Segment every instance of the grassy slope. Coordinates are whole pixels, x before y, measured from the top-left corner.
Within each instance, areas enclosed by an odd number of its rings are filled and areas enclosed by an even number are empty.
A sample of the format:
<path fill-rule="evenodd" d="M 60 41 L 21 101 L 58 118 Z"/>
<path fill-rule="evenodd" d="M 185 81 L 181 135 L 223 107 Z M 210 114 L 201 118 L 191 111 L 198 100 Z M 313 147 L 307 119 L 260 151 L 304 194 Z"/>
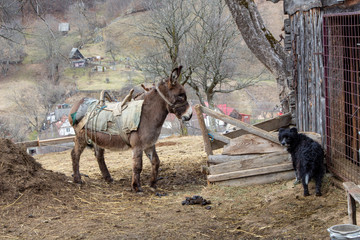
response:
<path fill-rule="evenodd" d="M 109 70 L 105 72 L 93 72 L 89 69 L 79 69 L 67 68 L 63 73 L 61 81 L 70 84 L 75 82 L 79 90 L 115 89 L 119 89 L 131 80 L 133 84 L 137 84 L 143 81 L 144 77 L 142 73 L 133 69 L 126 68 L 126 58 L 130 58 L 130 61 L 138 59 L 145 54 L 146 50 L 152 44 L 149 40 L 136 34 L 138 30 L 134 23 L 146 21 L 148 12 L 128 15 L 120 17 L 114 20 L 105 28 L 99 32 L 105 41 L 95 44 L 87 44 L 80 50 L 85 57 L 100 56 L 104 57 L 104 61 L 111 61 L 111 57 L 106 52 L 105 40 L 110 39 L 116 44 L 119 49 L 119 53 L 116 60 L 121 62 L 114 70 Z M 25 49 L 28 55 L 25 59 L 23 65 L 18 67 L 11 75 L 4 79 L 0 77 L 0 111 L 9 108 L 9 103 L 8 98 L 12 91 L 23 91 L 27 89 L 37 81 L 40 77 L 44 77 L 44 69 L 39 65 L 44 63 L 43 57 L 46 55 L 35 47 L 31 39 Z M 240 103 L 234 103 L 235 107 L 241 109 L 245 112 L 250 112 L 248 101 L 241 91 L 234 94 L 230 101 L 236 102 L 241 99 Z M 273 24 L 270 30 L 275 32 L 274 36 L 277 36 L 282 22 L 282 17 L 274 18 L 274 14 L 264 14 L 265 22 Z M 259 9 L 261 12 L 269 9 L 277 15 L 281 15 L 281 8 L 271 3 L 259 1 Z M 71 49 L 71 43 L 78 41 L 79 37 L 73 29 L 63 40 L 63 45 L 67 45 L 67 48 Z M 106 83 L 106 78 L 110 79 L 110 83 Z"/>

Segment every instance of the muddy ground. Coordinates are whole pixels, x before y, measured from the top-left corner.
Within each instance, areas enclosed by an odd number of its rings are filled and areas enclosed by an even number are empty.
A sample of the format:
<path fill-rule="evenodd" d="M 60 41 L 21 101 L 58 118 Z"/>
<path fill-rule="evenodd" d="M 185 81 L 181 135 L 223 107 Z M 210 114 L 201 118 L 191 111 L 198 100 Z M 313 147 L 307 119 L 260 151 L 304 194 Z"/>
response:
<path fill-rule="evenodd" d="M 36 161 L 8 141 L 0 139 L 0 212 L 0 239 L 7 239 L 329 239 L 329 234 L 326 229 L 334 225 L 347 222 L 347 207 L 345 192 L 336 186 L 330 177 L 324 179 L 322 198 L 314 196 L 314 183 L 310 187 L 311 196 L 303 198 L 301 185 L 293 186 L 292 181 L 288 181 L 249 187 L 228 187 L 208 186 L 205 177 L 200 171 L 200 166 L 206 164 L 206 158 L 201 137 L 170 137 L 159 141 L 157 149 L 161 160 L 161 168 L 157 191 L 152 191 L 147 184 L 150 174 L 150 165 L 148 160 L 144 158 L 144 169 L 142 175 L 144 192 L 140 194 L 132 192 L 130 188 L 131 174 L 131 152 L 106 152 L 106 162 L 115 181 L 111 184 L 105 183 L 101 178 L 97 163 L 91 150 L 87 148 L 81 158 L 80 171 L 89 177 L 82 177 L 85 183 L 81 185 L 72 183 L 70 151 L 36 156 Z M 199 195 L 211 201 L 211 205 L 182 205 L 182 200 L 195 195 Z"/>

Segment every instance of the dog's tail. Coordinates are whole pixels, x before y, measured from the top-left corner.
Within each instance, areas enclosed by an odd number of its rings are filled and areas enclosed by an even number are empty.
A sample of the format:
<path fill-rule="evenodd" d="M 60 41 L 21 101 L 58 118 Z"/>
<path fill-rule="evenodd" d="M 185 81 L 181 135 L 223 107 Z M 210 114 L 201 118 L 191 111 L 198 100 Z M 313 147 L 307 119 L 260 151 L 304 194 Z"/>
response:
<path fill-rule="evenodd" d="M 305 176 L 305 182 L 307 186 L 309 182 L 309 175 L 308 172 Z"/>

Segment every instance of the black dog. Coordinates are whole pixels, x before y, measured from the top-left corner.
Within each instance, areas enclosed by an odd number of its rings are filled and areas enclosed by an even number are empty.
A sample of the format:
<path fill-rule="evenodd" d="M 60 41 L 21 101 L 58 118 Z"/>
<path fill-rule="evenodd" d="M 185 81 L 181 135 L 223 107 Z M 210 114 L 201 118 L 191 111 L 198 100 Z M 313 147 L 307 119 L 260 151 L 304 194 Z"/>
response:
<path fill-rule="evenodd" d="M 296 128 L 287 129 L 279 128 L 279 140 L 282 145 L 287 147 L 287 151 L 291 154 L 293 166 L 295 171 L 296 177 L 297 180 L 301 179 L 304 191 L 304 196 L 309 196 L 308 185 L 309 181 L 314 177 L 316 184 L 316 196 L 321 196 L 321 189 L 322 179 L 324 175 L 323 158 L 324 160 L 324 151 L 321 145 L 317 142 L 303 134 L 298 133 Z"/>

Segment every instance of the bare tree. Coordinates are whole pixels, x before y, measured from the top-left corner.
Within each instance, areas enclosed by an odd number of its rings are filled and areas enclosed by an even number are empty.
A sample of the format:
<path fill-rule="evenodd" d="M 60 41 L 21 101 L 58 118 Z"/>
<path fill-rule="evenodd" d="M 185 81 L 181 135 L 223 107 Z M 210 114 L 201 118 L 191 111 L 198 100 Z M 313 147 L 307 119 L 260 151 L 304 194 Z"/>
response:
<path fill-rule="evenodd" d="M 2 116 L 0 116 L 0 138 L 6 138 L 11 139 L 18 142 L 23 141 L 26 139 L 26 135 L 24 129 L 25 124 L 21 121 L 23 120 L 17 116 L 11 116 L 10 118 L 8 113 L 6 117 Z"/>
<path fill-rule="evenodd" d="M 108 21 L 117 17 L 126 10 L 128 6 L 132 3 L 132 0 L 120 0 L 122 1 L 116 0 L 107 0 L 106 3 L 106 17 Z"/>
<path fill-rule="evenodd" d="M 120 53 L 120 47 L 116 45 L 112 39 L 108 39 L 105 41 L 106 49 L 106 53 L 109 53 L 114 62 L 116 61 L 116 55 L 117 57 Z"/>
<path fill-rule="evenodd" d="M 200 0 L 194 7 L 194 13 L 197 18 L 197 25 L 190 32 L 185 55 L 184 54 L 187 65 L 190 65 L 193 73 L 187 82 L 195 91 L 202 105 L 204 105 L 204 97 L 207 101 L 210 108 L 215 109 L 214 95 L 218 93 L 228 93 L 245 88 L 254 84 L 257 82 L 257 78 L 248 78 L 236 69 L 240 64 L 239 53 L 234 54 L 234 49 L 240 50 L 238 39 L 240 37 L 233 21 L 228 15 L 226 5 L 224 1 L 220 0 L 206 1 L 208 0 Z"/>
<path fill-rule="evenodd" d="M 52 84 L 58 85 L 59 83 L 61 66 L 63 65 L 64 61 L 67 61 L 67 58 L 63 52 L 63 51 L 67 50 L 63 48 L 62 38 L 61 34 L 56 30 L 58 26 L 58 22 L 55 18 L 51 16 L 43 17 L 43 21 L 37 21 L 35 25 L 35 30 L 36 34 L 34 34 L 35 38 L 33 38 L 34 44 L 39 52 L 44 54 L 45 61 L 48 77 Z"/>
<path fill-rule="evenodd" d="M 290 100 L 292 92 L 289 88 L 289 82 L 291 82 L 291 73 L 287 70 L 286 65 L 288 55 L 280 44 L 267 29 L 261 16 L 257 8 L 255 1 L 251 0 L 225 0 L 240 31 L 247 45 L 252 52 L 277 79 L 280 102 L 285 113 L 290 111 Z"/>
<path fill-rule="evenodd" d="M 69 7 L 68 16 L 69 19 L 71 23 L 71 27 L 77 31 L 80 37 L 81 44 L 77 47 L 83 46 L 86 42 L 90 31 L 89 25 L 88 18 L 86 14 L 85 4 L 82 4 L 81 2 L 77 2 L 75 3 Z"/>
<path fill-rule="evenodd" d="M 187 0 L 169 0 L 163 1 L 157 0 L 153 0 L 148 3 L 147 9 L 151 10 L 150 20 L 146 23 L 139 24 L 140 34 L 155 40 L 155 46 L 151 48 L 148 54 L 142 63 L 142 69 L 156 77 L 163 77 L 167 75 L 170 70 L 178 66 L 180 62 L 180 50 L 183 46 L 186 36 L 194 25 L 196 17 L 192 14 L 191 9 L 192 8 L 191 1 Z"/>
<path fill-rule="evenodd" d="M 50 83 L 46 80 L 41 81 L 35 86 L 29 89 L 29 91 L 23 92 L 14 92 L 11 100 L 15 103 L 14 114 L 24 121 L 25 125 L 29 126 L 28 131 L 35 132 L 39 133 L 46 119 L 46 117 L 53 109 L 55 105 L 65 99 L 66 95 L 66 89 L 58 85 L 54 85 Z"/>
<path fill-rule="evenodd" d="M 15 42 L 14 36 L 17 36 L 20 32 L 22 35 L 23 31 L 23 27 L 21 23 L 18 19 L 21 19 L 21 10 L 24 4 L 23 1 L 13 0 L 3 0 L 1 1 L 0 2 L 0 38 L 2 38 L 8 41 Z"/>

